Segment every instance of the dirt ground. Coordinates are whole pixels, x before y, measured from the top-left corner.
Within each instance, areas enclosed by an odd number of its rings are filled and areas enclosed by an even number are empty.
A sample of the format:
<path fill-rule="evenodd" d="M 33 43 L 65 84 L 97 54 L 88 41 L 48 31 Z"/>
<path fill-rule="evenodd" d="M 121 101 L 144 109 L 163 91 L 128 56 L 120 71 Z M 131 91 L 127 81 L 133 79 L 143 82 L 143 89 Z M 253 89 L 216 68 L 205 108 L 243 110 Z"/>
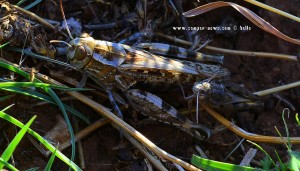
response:
<path fill-rule="evenodd" d="M 217 34 L 212 31 L 200 31 L 199 34 L 202 40 L 212 40 L 208 45 L 227 49 L 278 53 L 299 56 L 300 52 L 299 46 L 289 43 L 259 29 L 235 10 L 229 7 L 223 7 L 193 18 L 187 18 L 189 26 L 215 26 L 230 18 L 235 23 L 240 26 L 251 26 L 251 31 L 238 31 L 232 34 L 225 33 Z M 141 123 L 145 117 L 139 115 L 134 119 L 132 110 L 125 110 L 124 114 L 125 120 L 161 148 L 183 160 L 190 162 L 192 154 L 198 154 L 195 150 L 195 144 L 199 145 L 210 159 L 221 161 L 232 151 L 242 138 L 227 129 L 212 135 L 210 139 L 200 142 L 196 141 L 190 136 L 172 126 L 157 122 Z M 105 125 L 82 140 L 86 170 L 125 170 L 132 171 L 145 170 L 145 161 L 141 154 L 126 140 L 120 140 L 119 132 L 109 125 Z M 244 86 L 252 92 L 258 91 L 294 82 L 300 79 L 299 71 L 300 67 L 299 62 L 254 57 L 225 55 L 224 67 L 228 68 L 232 74 L 231 81 Z M 82 24 L 109 23 L 115 20 L 121 19 L 123 14 L 136 13 L 136 1 L 125 2 L 119 1 L 111 1 L 109 6 L 105 1 L 92 2 L 88 5 L 85 1 L 75 2 L 71 0 L 63 0 L 65 12 L 67 18 L 73 17 L 79 20 Z M 235 120 L 239 126 L 251 132 L 262 135 L 278 136 L 274 126 L 285 136 L 285 130 L 281 115 L 286 105 L 273 96 L 263 97 L 265 104 L 265 110 L 256 113 L 246 112 L 231 114 L 223 113 L 227 118 Z M 0 103 L 2 108 L 12 103 L 17 104 L 6 112 L 25 123 L 34 115 L 38 116 L 32 128 L 42 135 L 53 127 L 56 123 L 55 116 L 60 114 L 60 110 L 56 107 L 48 104 L 30 107 L 38 101 L 17 94 L 13 100 Z M 14 162 L 17 168 L 23 170 L 35 167 L 44 168 L 48 160 L 30 142 L 28 138 L 24 138 L 14 153 Z M 172 26 L 180 26 L 179 20 L 176 16 L 172 21 L 172 9 L 168 3 L 166 13 L 163 1 L 153 0 L 149 2 L 147 18 L 152 19 L 163 18 L 158 31 L 168 35 L 177 36 L 184 39 L 184 32 L 171 30 Z M 250 9 L 288 36 L 299 39 L 300 31 L 300 23 L 291 20 L 241 1 L 232 1 Z M 144 19 L 138 19 L 127 26 L 122 25 L 116 28 L 101 30 L 97 30 L 82 28 L 84 32 L 91 33 L 94 38 L 117 42 L 131 35 L 144 27 Z M 295 107 L 297 111 L 291 111 L 290 117 L 286 119 L 291 137 L 299 137 L 300 132 L 294 117 L 295 113 L 300 110 L 300 88 L 296 88 L 277 93 L 279 96 L 288 101 Z M 59 8 L 59 1 L 45 0 L 31 11 L 44 18 L 58 21 L 62 21 Z M 187 101 L 183 100 L 180 88 L 171 86 L 168 90 L 160 91 L 154 88 L 148 90 L 158 95 L 179 109 L 187 109 Z M 300 0 L 288 0 L 284 1 L 266 0 L 262 2 L 300 17 L 299 4 Z M 0 125 L 1 132 L 0 151 L 4 148 L 16 133 L 16 129 L 11 125 L 1 120 Z M 286 161 L 287 151 L 284 145 L 276 145 L 268 143 L 259 143 L 273 158 L 276 150 L 282 159 Z M 61 71 L 67 76 L 79 79 L 81 74 L 43 62 L 46 66 L 41 66 L 39 70 L 45 74 L 49 74 L 51 70 Z M 94 110 L 73 99 L 73 106 L 91 120 L 95 121 L 101 117 Z M 243 142 L 244 151 L 238 148 L 225 162 L 239 164 L 250 147 L 254 148 L 251 144 Z M 212 129 L 222 125 L 202 110 L 200 114 L 200 122 L 205 124 Z M 183 5 L 183 12 L 204 3 L 186 1 Z M 53 170 L 67 170 L 67 166 L 56 158 Z M 92 93 L 86 93 L 102 104 L 111 107 L 108 101 Z M 259 151 L 254 159 L 258 161 L 262 160 L 264 154 Z M 33 59 L 28 59 L 24 64 L 31 67 L 37 63 L 31 63 Z M 155 38 L 151 41 L 158 41 L 166 43 L 172 43 L 163 39 Z M 10 61 L 18 61 L 20 56 L 16 53 Z M 69 157 L 71 149 L 69 148 L 63 152 Z M 86 124 L 79 122 L 80 128 L 85 128 Z M 292 149 L 299 149 L 300 145 L 294 145 Z M 215 54 L 211 51 L 201 51 L 206 53 Z M 194 120 L 194 114 L 187 116 Z M 88 80 L 89 84 L 94 84 L 92 80 Z M 173 165 L 170 170 L 176 170 Z M 146 89 L 142 84 L 141 89 Z M 10 1 L 13 5 L 16 1 Z M 77 157 L 75 163 L 79 163 Z M 251 166 L 260 167 L 254 164 Z M 175 102 L 171 101 L 176 98 Z"/>

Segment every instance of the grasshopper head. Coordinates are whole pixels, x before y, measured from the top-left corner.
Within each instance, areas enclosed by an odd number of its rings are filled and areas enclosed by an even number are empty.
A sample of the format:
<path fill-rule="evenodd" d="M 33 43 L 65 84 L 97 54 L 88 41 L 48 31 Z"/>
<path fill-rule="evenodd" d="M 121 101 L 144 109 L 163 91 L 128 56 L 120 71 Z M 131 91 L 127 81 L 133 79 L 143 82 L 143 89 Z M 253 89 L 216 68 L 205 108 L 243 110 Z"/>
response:
<path fill-rule="evenodd" d="M 70 46 L 67 51 L 67 56 L 71 63 L 71 64 L 77 68 L 83 68 L 90 60 L 92 56 L 95 44 L 95 40 L 91 37 L 84 37 L 80 38 L 76 38 L 72 40 L 69 42 Z"/>
<path fill-rule="evenodd" d="M 203 81 L 205 82 L 196 82 L 193 87 L 193 91 L 195 94 L 199 94 L 199 97 L 203 99 L 211 92 L 212 88 L 211 84 L 209 82 Z"/>

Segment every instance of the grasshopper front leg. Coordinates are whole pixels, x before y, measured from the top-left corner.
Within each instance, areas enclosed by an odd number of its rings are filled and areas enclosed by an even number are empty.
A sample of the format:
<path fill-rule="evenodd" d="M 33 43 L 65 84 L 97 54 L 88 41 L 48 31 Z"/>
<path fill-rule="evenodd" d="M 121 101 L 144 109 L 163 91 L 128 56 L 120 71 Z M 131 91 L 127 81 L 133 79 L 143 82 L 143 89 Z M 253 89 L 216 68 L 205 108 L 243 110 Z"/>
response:
<path fill-rule="evenodd" d="M 126 95 L 134 109 L 151 118 L 156 119 L 165 123 L 171 124 L 179 128 L 200 140 L 204 140 L 202 139 L 204 138 L 198 135 L 200 134 L 194 131 L 199 130 L 205 133 L 206 137 L 210 137 L 210 129 L 205 126 L 200 124 L 196 124 L 189 120 L 185 117 L 179 114 L 177 110 L 159 97 L 148 92 L 143 91 L 136 89 L 133 89 L 126 91 Z"/>

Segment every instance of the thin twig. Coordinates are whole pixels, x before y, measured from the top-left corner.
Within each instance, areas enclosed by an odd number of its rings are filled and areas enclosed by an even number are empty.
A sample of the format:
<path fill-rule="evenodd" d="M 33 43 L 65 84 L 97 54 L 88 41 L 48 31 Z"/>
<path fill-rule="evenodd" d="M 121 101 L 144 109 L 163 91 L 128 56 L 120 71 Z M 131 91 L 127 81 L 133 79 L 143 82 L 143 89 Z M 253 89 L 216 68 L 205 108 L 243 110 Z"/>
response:
<path fill-rule="evenodd" d="M 297 56 L 281 54 L 272 53 L 264 52 L 255 52 L 247 51 L 233 50 L 221 48 L 219 48 L 211 46 L 206 46 L 202 48 L 204 49 L 220 53 L 224 54 L 237 55 L 247 56 L 258 57 L 270 58 L 281 59 L 285 60 L 298 61 Z M 167 39 L 176 43 L 179 43 L 184 45 L 191 46 L 192 44 L 192 43 L 178 38 L 162 34 L 163 33 L 157 33 L 154 35 Z"/>
<path fill-rule="evenodd" d="M 47 21 L 33 13 L 29 11 L 15 5 L 11 5 L 10 3 L 10 7 L 11 6 L 17 10 L 27 15 L 41 24 L 55 31 L 57 31 L 55 27 L 56 26 L 54 26 L 51 24 L 47 22 Z M 60 31 L 59 32 L 59 33 L 67 37 L 69 37 L 66 34 Z"/>
<path fill-rule="evenodd" d="M 290 14 L 283 11 L 270 6 L 262 3 L 255 0 L 243 0 L 245 1 L 252 4 L 260 7 L 275 13 L 283 16 L 298 22 L 300 22 L 300 18 L 296 16 Z"/>
<path fill-rule="evenodd" d="M 243 138 L 233 149 L 224 159 L 225 162 L 238 148 L 239 147 L 240 147 L 242 143 L 243 143 L 245 139 Z"/>
<path fill-rule="evenodd" d="M 282 91 L 286 90 L 300 86 L 300 81 L 298 81 L 293 83 L 292 83 L 281 86 L 276 87 L 260 91 L 253 93 L 254 94 L 260 96 L 264 96 L 276 93 L 280 91 Z"/>
<path fill-rule="evenodd" d="M 289 107 L 292 111 L 296 111 L 296 109 L 293 104 L 289 102 L 289 101 L 277 94 L 272 94 L 273 96 L 279 100 L 279 104 L 281 102 L 288 106 L 288 109 Z"/>
<path fill-rule="evenodd" d="M 92 7 L 90 2 L 87 0 L 85 0 L 85 1 L 93 14 L 96 19 L 97 23 L 98 22 L 101 20 L 99 18 L 93 9 L 93 7 Z"/>
<path fill-rule="evenodd" d="M 55 26 L 54 26 L 43 19 L 37 15 L 29 11 L 15 5 L 11 5 L 12 7 L 25 14 L 29 16 L 33 19 L 44 25 L 49 28 L 53 30 L 55 30 Z"/>

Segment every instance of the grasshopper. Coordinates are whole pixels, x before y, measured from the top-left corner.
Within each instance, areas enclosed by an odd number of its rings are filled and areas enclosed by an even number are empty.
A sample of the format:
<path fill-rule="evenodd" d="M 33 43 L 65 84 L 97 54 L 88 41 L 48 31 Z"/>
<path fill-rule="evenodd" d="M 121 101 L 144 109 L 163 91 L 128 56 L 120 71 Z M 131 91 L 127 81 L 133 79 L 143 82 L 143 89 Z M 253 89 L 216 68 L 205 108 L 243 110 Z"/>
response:
<path fill-rule="evenodd" d="M 203 78 L 207 78 L 216 75 L 220 78 L 224 78 L 229 77 L 230 73 L 228 70 L 220 66 L 180 60 L 171 59 L 156 55 L 154 55 L 144 50 L 136 49 L 126 45 L 99 40 L 96 40 L 89 36 L 77 38 L 69 42 L 69 47 L 67 51 L 67 56 L 71 64 L 77 68 L 82 69 L 101 82 L 106 87 L 116 87 L 124 91 L 128 89 L 137 82 L 156 83 L 172 83 L 170 84 L 182 83 L 180 84 L 195 82 L 196 77 Z"/>
<path fill-rule="evenodd" d="M 203 79 L 216 75 L 220 78 L 224 78 L 229 77 L 230 73 L 228 70 L 220 66 L 182 60 L 169 59 L 162 56 L 156 55 L 140 49 L 136 49 L 126 45 L 99 40 L 95 40 L 91 36 L 86 35 L 79 38 L 75 38 L 68 43 L 67 56 L 73 66 L 78 69 L 83 70 L 94 80 L 100 85 L 107 89 L 111 89 L 115 88 L 124 91 L 127 97 L 134 107 L 144 114 L 157 119 L 168 122 L 175 122 L 187 129 L 195 128 L 194 124 L 178 114 L 177 110 L 166 103 L 158 97 L 150 93 L 136 90 L 129 90 L 132 86 L 138 82 L 151 83 L 158 83 L 181 84 L 195 82 L 197 77 Z M 201 126 L 197 128 L 204 130 L 209 136 L 208 128 Z M 150 108 L 146 110 L 141 110 L 145 108 Z"/>

